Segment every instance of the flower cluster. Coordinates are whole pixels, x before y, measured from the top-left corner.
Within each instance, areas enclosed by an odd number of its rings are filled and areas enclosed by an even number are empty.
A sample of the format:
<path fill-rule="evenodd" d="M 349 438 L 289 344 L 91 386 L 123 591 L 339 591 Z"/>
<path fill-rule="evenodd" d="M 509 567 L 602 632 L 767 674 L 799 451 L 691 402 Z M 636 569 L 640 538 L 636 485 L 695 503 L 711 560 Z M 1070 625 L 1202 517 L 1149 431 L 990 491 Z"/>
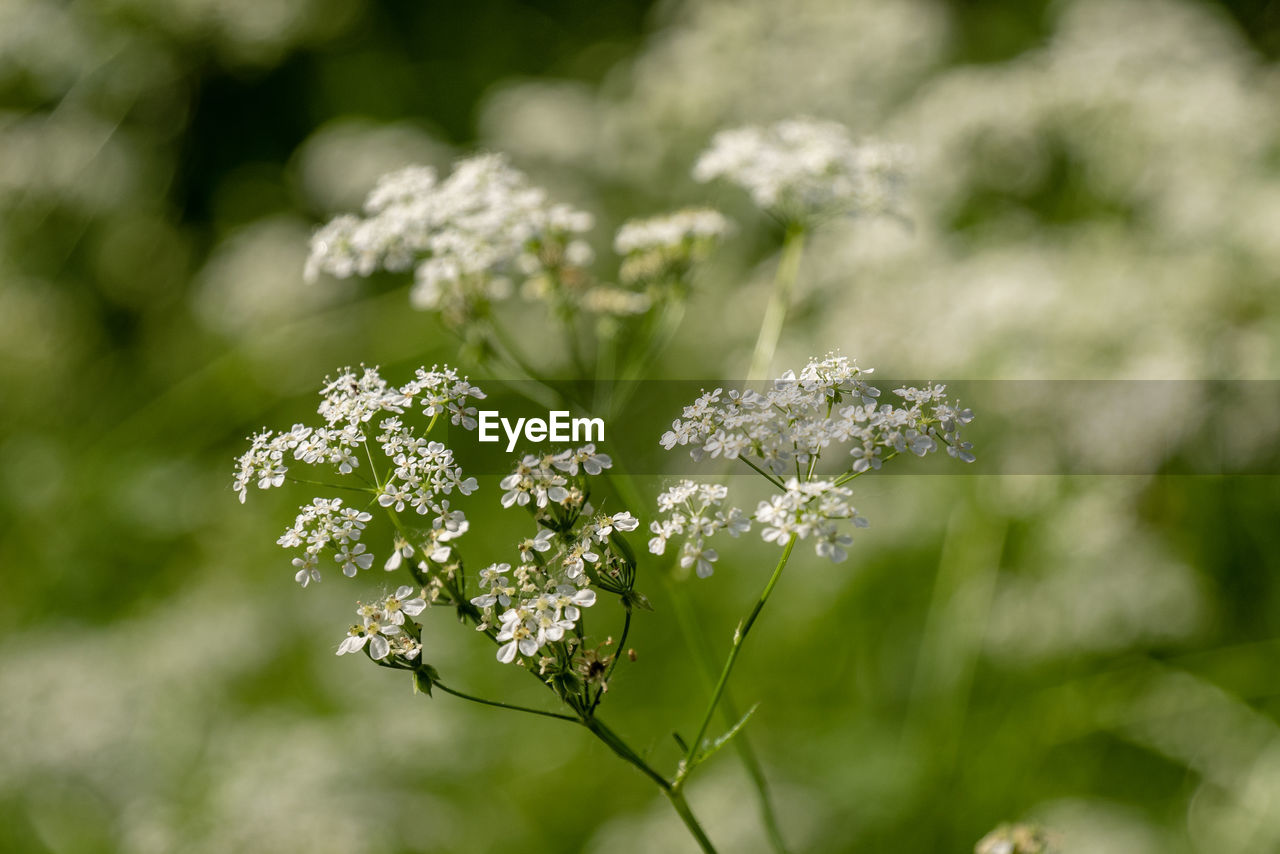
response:
<path fill-rule="evenodd" d="M 764 525 L 761 535 L 763 540 L 785 546 L 793 536 L 799 539 L 816 539 L 815 552 L 836 562 L 843 561 L 847 555 L 845 549 L 854 542 L 849 535 L 841 533 L 836 523 L 847 520 L 857 527 L 866 527 L 867 523 L 847 501 L 852 496 L 851 489 L 836 485 L 832 480 L 814 480 L 803 482 L 791 477 L 784 485 L 785 491 L 761 502 L 755 514 L 755 519 Z"/>
<path fill-rule="evenodd" d="M 448 447 L 426 437 L 438 419 L 446 416 L 452 424 L 468 430 L 476 428 L 474 402 L 484 398 L 484 393 L 450 367 L 419 368 L 413 380 L 398 388 L 387 383 L 375 368 L 345 369 L 325 382 L 318 411 L 325 421 L 323 426 L 296 425 L 284 433 L 263 431 L 251 437 L 251 446 L 238 460 L 233 486 L 243 503 L 251 484 L 263 489 L 282 486 L 294 462 L 327 467 L 356 481 L 343 487 L 368 494 L 372 503 L 397 513 L 409 508 L 431 521 L 417 546 L 427 558 L 441 562 L 449 559 L 449 542 L 468 530 L 464 513 L 449 506 L 449 494 L 468 495 L 478 487 L 475 478 L 465 477 Z M 301 585 L 321 580 L 320 565 L 328 554 L 348 577 L 372 566 L 375 557 L 359 540 L 372 514 L 345 504 L 341 498 L 317 498 L 302 507 L 293 525 L 277 540 L 283 548 L 302 548 L 302 555 L 293 561 Z M 416 550 L 402 536 L 396 543 L 385 567 L 392 571 Z M 416 410 L 430 421 L 422 432 L 404 422 Z M 389 460 L 387 466 L 379 466 L 377 459 Z M 377 430 L 369 426 L 377 417 Z"/>
<path fill-rule="evenodd" d="M 793 538 L 814 540 L 817 554 L 837 562 L 845 559 L 852 539 L 841 526 L 865 527 L 867 523 L 849 502 L 852 493 L 842 484 L 906 451 L 921 457 L 944 446 L 953 457 L 973 462 L 972 445 L 961 438 L 960 430 L 974 415 L 945 398 L 945 386 L 903 387 L 893 390 L 905 405 L 879 404 L 880 391 L 861 378 L 870 372 L 842 355 L 811 360 L 797 376 L 789 370 L 765 392 L 713 389 L 686 406 L 660 441 L 666 449 L 688 445 L 695 460 L 706 456 L 742 459 L 766 476 L 781 492 L 760 503 L 751 519 L 762 525 L 762 539 L 785 547 Z M 671 537 L 686 536 L 680 559 L 682 567 L 696 566 L 699 577 L 709 575 L 718 555 L 705 544 L 708 538 L 726 527 L 734 536 L 748 529 L 750 522 L 738 508 L 721 509 L 727 489 L 684 481 L 659 496 L 659 507 L 668 517 L 651 524 L 650 551 L 661 555 Z M 848 446 L 848 468 L 836 476 L 814 476 L 820 456 L 842 446 Z"/>
<path fill-rule="evenodd" d="M 699 484 L 686 478 L 657 496 L 658 505 L 665 518 L 650 523 L 650 530 L 654 534 L 648 545 L 651 552 L 658 555 L 664 554 L 668 541 L 675 537 L 686 537 L 679 555 L 679 564 L 682 569 L 694 568 L 699 578 L 712 575 L 714 562 L 718 560 L 718 552 L 705 544 L 712 536 L 722 530 L 726 530 L 734 537 L 749 529 L 751 520 L 739 509 L 733 506 L 726 511 L 720 509 L 728 493 L 727 487 L 716 484 Z"/>
<path fill-rule="evenodd" d="M 418 658 L 421 652 L 420 633 L 417 624 L 407 618 L 421 614 L 427 607 L 426 600 L 407 584 L 398 588 L 394 593 L 375 603 L 358 603 L 356 610 L 361 622 L 352 625 L 337 651 L 339 656 L 364 650 L 367 644 L 369 656 L 375 660 L 384 660 L 391 654 L 409 663 Z"/>
<path fill-rule="evenodd" d="M 500 486 L 505 492 L 501 500 L 504 507 L 531 505 L 541 511 L 553 505 L 559 506 L 567 512 L 579 512 L 585 501 L 585 494 L 570 483 L 569 478 L 578 475 L 580 469 L 589 475 L 597 475 L 612 465 L 610 456 L 597 452 L 593 443 L 577 448 L 541 456 L 525 455 L 514 471 L 500 482 Z"/>
<path fill-rule="evenodd" d="M 311 505 L 303 506 L 294 523 L 276 542 L 284 548 L 303 548 L 303 555 L 292 560 L 293 565 L 298 568 L 295 578 L 304 588 L 311 582 L 321 580 L 319 565 L 321 556 L 327 551 L 332 551 L 334 559 L 348 577 L 354 576 L 359 569 L 368 569 L 372 564 L 374 557 L 359 540 L 366 525 L 371 519 L 371 513 L 344 506 L 341 498 L 328 499 L 314 498 Z"/>
<path fill-rule="evenodd" d="M 750 126 L 718 132 L 695 165 L 692 176 L 703 183 L 720 177 L 746 188 L 757 206 L 787 221 L 804 223 L 831 216 L 894 211 L 904 178 L 905 153 L 900 147 L 876 142 L 854 142 L 846 128 L 834 122 L 795 117 L 766 127 Z"/>
<path fill-rule="evenodd" d="M 519 543 L 520 563 L 496 563 L 480 571 L 481 594 L 470 601 L 481 612 L 480 631 L 497 628 L 498 660 L 503 663 L 536 658 L 541 673 L 562 664 L 563 671 L 576 671 L 573 655 L 581 651 L 581 610 L 595 605 L 597 594 L 593 586 L 621 595 L 629 594 L 634 578 L 634 563 L 624 545 L 619 544 L 618 533 L 634 531 L 639 523 L 629 512 L 597 513 L 587 500 L 589 492 L 588 478 L 611 466 L 611 461 L 591 445 L 539 457 L 525 456 L 515 471 L 502 481 L 504 507 L 526 507 L 540 527 L 535 535 Z M 560 644 L 548 653 L 545 648 Z"/>
<path fill-rule="evenodd" d="M 459 161 L 448 177 L 441 181 L 430 167 L 410 167 L 384 176 L 366 199 L 363 216 L 342 215 L 325 225 L 313 236 L 306 274 L 312 278 L 323 272 L 342 278 L 358 275 L 366 276 L 380 269 L 392 272 L 415 271 L 412 304 L 421 309 L 441 311 L 448 320 L 458 323 L 470 317 L 478 306 L 510 295 L 514 276 L 524 281 L 528 295 L 565 299 L 565 291 L 592 260 L 591 248 L 580 236 L 592 228 L 592 215 L 566 205 L 550 203 L 545 192 L 498 154 L 483 154 Z"/>
<path fill-rule="evenodd" d="M 686 277 L 692 265 L 704 259 L 714 246 L 729 233 L 730 223 L 722 214 L 710 208 L 690 208 L 662 216 L 628 221 L 618 230 L 614 244 L 615 251 L 624 259 L 619 271 L 619 281 L 630 285 L 679 280 Z"/>
<path fill-rule="evenodd" d="M 973 460 L 970 443 L 960 437 L 960 429 L 972 420 L 972 412 L 947 401 L 943 385 L 898 388 L 893 391 L 905 405 L 877 404 L 881 392 L 860 378 L 872 371 L 861 368 L 845 357 L 835 355 L 809 362 L 798 377 L 790 370 L 764 392 L 715 389 L 700 396 L 660 439 L 667 450 L 688 445 L 695 460 L 705 455 L 724 458 L 755 457 L 778 477 L 792 471 L 802 479 L 825 451 L 846 444 L 853 460 L 850 470 L 856 473 L 879 468 L 887 457 L 908 451 L 920 457 L 946 446 L 949 454 L 968 463 Z"/>

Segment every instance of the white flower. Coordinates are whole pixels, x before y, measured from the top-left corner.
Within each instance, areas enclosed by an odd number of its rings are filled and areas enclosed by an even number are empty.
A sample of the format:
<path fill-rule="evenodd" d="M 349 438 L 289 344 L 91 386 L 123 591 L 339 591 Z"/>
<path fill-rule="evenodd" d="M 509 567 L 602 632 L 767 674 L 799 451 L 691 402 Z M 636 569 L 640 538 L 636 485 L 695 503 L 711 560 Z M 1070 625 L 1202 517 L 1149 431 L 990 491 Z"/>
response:
<path fill-rule="evenodd" d="M 713 248 L 730 230 L 728 221 L 716 211 L 703 208 L 680 210 L 668 215 L 626 222 L 617 233 L 614 244 L 616 252 L 624 257 L 619 272 L 619 282 L 631 286 L 669 283 L 679 285 L 685 283 L 694 265 L 705 258 Z M 644 311 L 649 306 L 647 297 L 643 303 L 634 307 Z"/>
<path fill-rule="evenodd" d="M 374 556 L 366 551 L 364 543 L 358 543 L 353 546 L 345 544 L 340 545 L 334 557 L 335 561 L 339 563 L 344 574 L 349 577 L 354 577 L 359 569 L 369 569 L 373 562 Z"/>
<path fill-rule="evenodd" d="M 529 618 L 527 613 L 511 609 L 504 613 L 501 618 L 502 626 L 495 639 L 503 644 L 496 653 L 497 661 L 504 663 L 511 663 L 518 652 L 527 657 L 535 655 L 540 647 L 536 639 L 537 628 L 536 623 L 532 629 L 528 626 Z"/>
<path fill-rule="evenodd" d="M 397 537 L 394 543 L 393 551 L 388 559 L 384 564 L 385 571 L 394 571 L 401 566 L 404 558 L 411 557 L 414 553 L 414 547 L 404 539 Z"/>
<path fill-rule="evenodd" d="M 404 584 L 382 602 L 382 610 L 389 622 L 398 626 L 404 624 L 406 616 L 412 617 L 419 616 L 427 606 L 426 600 L 420 596 L 414 596 L 414 588 Z"/>
<path fill-rule="evenodd" d="M 547 459 L 553 467 L 570 475 L 578 475 L 580 466 L 586 474 L 594 476 L 599 474 L 612 466 L 611 458 L 605 454 L 597 452 L 594 444 L 587 444 L 575 450 L 567 450 L 551 456 Z"/>
<path fill-rule="evenodd" d="M 548 552 L 551 548 L 555 532 L 549 529 L 542 529 L 532 538 L 526 539 L 519 544 L 518 548 L 520 552 L 522 562 L 532 562 L 536 560 L 535 554 Z"/>
<path fill-rule="evenodd" d="M 500 487 L 505 490 L 500 502 L 504 508 L 532 505 L 542 516 L 551 503 L 567 508 L 584 505 L 585 497 L 581 490 L 572 486 L 565 474 L 576 477 L 581 471 L 589 475 L 598 475 L 612 463 L 608 456 L 597 452 L 593 443 L 580 448 L 541 456 L 525 455 L 514 471 L 500 482 Z"/>
<path fill-rule="evenodd" d="M 639 525 L 639 521 L 628 511 L 623 511 L 609 516 L 602 516 L 594 521 L 596 538 L 600 542 L 604 542 L 615 529 L 624 532 L 634 531 Z"/>
<path fill-rule="evenodd" d="M 749 529 L 750 521 L 740 509 L 731 506 L 726 510 L 720 509 L 728 493 L 727 487 L 716 484 L 701 484 L 686 478 L 657 496 L 659 510 L 665 517 L 650 523 L 650 531 L 655 535 L 648 543 L 649 551 L 659 555 L 664 554 L 668 540 L 682 536 L 688 538 L 681 548 L 679 564 L 682 569 L 694 568 L 698 577 L 707 577 L 713 573 L 713 564 L 718 558 L 718 552 L 706 545 L 707 540 L 723 529 L 735 537 Z"/>
<path fill-rule="evenodd" d="M 303 557 L 293 559 L 292 564 L 299 569 L 294 578 L 303 588 L 307 587 L 309 583 L 321 581 L 321 576 L 316 563 L 316 555 L 308 554 Z"/>
<path fill-rule="evenodd" d="M 754 517 L 764 526 L 761 535 L 764 541 L 784 545 L 794 536 L 800 539 L 812 538 L 816 540 L 815 549 L 818 555 L 839 563 L 847 556 L 846 547 L 852 543 L 852 538 L 840 531 L 838 524 L 846 521 L 857 527 L 864 527 L 868 524 L 847 501 L 852 495 L 851 491 L 828 480 L 814 480 L 803 483 L 792 477 L 786 483 L 784 492 L 760 503 Z"/>
<path fill-rule="evenodd" d="M 379 620 L 366 617 L 363 625 L 352 625 L 346 638 L 342 641 L 336 654 L 341 655 L 362 651 L 368 643 L 370 657 L 377 661 L 386 658 L 390 651 L 388 637 L 394 636 L 400 633 L 400 627 L 392 623 L 384 623 Z"/>
<path fill-rule="evenodd" d="M 406 634 L 402 633 L 394 637 L 391 642 L 391 652 L 396 655 L 409 660 L 413 660 L 419 657 L 422 648 L 420 642 Z"/>
<path fill-rule="evenodd" d="M 515 587 L 511 585 L 507 575 L 511 569 L 510 565 L 505 563 L 491 565 L 481 570 L 479 575 L 481 587 L 488 588 L 488 592 L 471 599 L 471 603 L 477 607 L 484 609 L 492 608 L 496 605 L 500 605 L 505 608 L 510 605 L 512 596 L 517 592 Z"/>
<path fill-rule="evenodd" d="M 618 254 L 623 255 L 657 249 L 679 249 L 698 242 L 715 240 L 723 237 L 729 232 L 729 221 L 717 211 L 707 208 L 689 208 L 662 216 L 628 221 L 618 230 L 613 247 Z"/>
<path fill-rule="evenodd" d="M 766 127 L 751 126 L 718 132 L 693 169 L 693 176 L 701 183 L 722 177 L 747 189 L 757 206 L 788 220 L 805 222 L 834 215 L 891 211 L 896 207 L 903 182 L 905 151 L 899 147 L 875 142 L 856 143 L 839 123 L 797 117 Z"/>
<path fill-rule="evenodd" d="M 556 588 L 555 604 L 558 609 L 563 609 L 564 618 L 572 623 L 576 623 L 580 616 L 579 608 L 590 607 L 594 605 L 597 597 L 595 591 L 588 589 L 577 589 L 568 585 L 561 585 Z"/>
<path fill-rule="evenodd" d="M 304 556 L 293 563 L 300 568 L 295 578 L 305 586 L 308 580 L 319 580 L 318 563 L 319 555 L 330 549 L 337 551 L 335 557 L 347 575 L 354 575 L 356 568 L 368 568 L 372 563 L 373 558 L 358 541 L 367 523 L 372 518 L 369 513 L 344 506 L 341 498 L 329 499 L 315 498 L 311 505 L 302 506 L 293 526 L 278 539 L 278 543 L 285 548 L 304 547 Z"/>
<path fill-rule="evenodd" d="M 476 305 L 509 295 L 508 276 L 519 275 L 531 279 L 563 267 L 583 267 L 591 261 L 591 249 L 580 237 L 592 227 L 592 216 L 563 204 L 553 204 L 500 154 L 484 154 L 459 161 L 450 175 L 440 182 L 431 168 L 412 167 L 384 176 L 366 200 L 364 217 L 339 216 L 314 235 L 306 271 L 310 279 L 324 271 L 340 278 L 369 274 L 379 269 L 395 272 L 415 271 L 411 303 L 418 308 L 442 311 L 452 323 L 466 319 Z"/>
<path fill-rule="evenodd" d="M 464 476 L 449 447 L 432 440 L 410 423 L 420 405 L 423 417 L 448 416 L 453 424 L 467 428 L 474 409 L 471 403 L 485 394 L 447 365 L 418 369 L 415 378 L 400 389 L 386 383 L 376 367 L 346 368 L 324 382 L 318 413 L 326 420 L 323 427 L 296 426 L 282 434 L 263 431 L 252 437 L 250 448 L 238 461 L 233 485 L 242 503 L 251 484 L 268 489 L 282 484 L 291 460 L 311 465 L 332 465 L 340 476 L 354 473 L 361 457 L 377 457 L 375 445 L 392 464 L 375 494 L 378 505 L 398 513 L 409 509 L 432 518 L 430 530 L 412 544 L 400 535 L 384 565 L 387 570 L 395 570 L 418 551 L 437 564 L 448 560 L 451 552 L 448 542 L 464 533 L 469 526 L 463 512 L 450 509 L 448 496 L 456 492 L 466 496 L 478 489 L 477 479 Z M 372 516 L 369 512 L 345 506 L 342 499 L 314 498 L 311 504 L 302 506 L 294 524 L 277 539 L 281 547 L 304 550 L 302 556 L 294 559 L 295 579 L 304 587 L 321 579 L 319 568 L 321 555 L 331 554 L 346 576 L 371 567 L 375 557 L 359 539 Z M 369 425 L 377 423 L 376 436 Z"/>
<path fill-rule="evenodd" d="M 972 413 L 945 400 L 945 386 L 894 389 L 908 405 L 879 404 L 880 392 L 862 378 L 872 372 L 841 356 L 833 355 L 810 361 L 798 376 L 788 370 L 764 392 L 715 390 L 704 393 L 685 409 L 660 440 L 664 448 L 688 446 L 693 457 L 755 458 L 778 477 L 797 472 L 834 446 L 848 446 L 854 474 L 879 467 L 888 453 L 911 453 L 922 457 L 945 445 L 951 455 L 972 462 L 971 445 L 960 438 L 960 428 L 972 420 Z"/>

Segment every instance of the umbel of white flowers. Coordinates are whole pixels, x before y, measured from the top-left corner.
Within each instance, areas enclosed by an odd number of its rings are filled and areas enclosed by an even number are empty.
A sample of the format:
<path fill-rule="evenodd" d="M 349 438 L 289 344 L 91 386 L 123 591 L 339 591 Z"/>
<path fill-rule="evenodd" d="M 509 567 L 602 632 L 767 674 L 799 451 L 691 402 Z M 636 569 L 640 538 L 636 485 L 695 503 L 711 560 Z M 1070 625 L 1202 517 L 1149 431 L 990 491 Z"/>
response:
<path fill-rule="evenodd" d="M 432 167 L 412 166 L 383 176 L 364 202 L 364 215 L 340 215 L 314 233 L 305 273 L 310 280 L 325 272 L 336 277 L 367 276 L 379 270 L 415 275 L 410 302 L 419 309 L 436 311 L 456 325 L 483 314 L 488 304 L 508 299 L 518 287 L 523 296 L 566 309 L 620 315 L 643 313 L 651 307 L 653 295 L 638 288 L 660 277 L 681 274 L 729 229 L 726 220 L 713 210 L 697 209 L 625 224 L 618 234 L 617 249 L 626 260 L 620 277 L 623 288 L 596 282 L 588 271 L 594 255 L 584 236 L 593 226 L 593 216 L 569 205 L 550 201 L 545 190 L 534 185 L 501 154 L 483 154 L 459 160 L 450 175 L 441 181 Z"/>
<path fill-rule="evenodd" d="M 469 600 L 481 613 L 477 631 L 499 627 L 497 659 L 505 664 L 517 661 L 517 655 L 536 661 L 541 669 L 549 664 L 538 659 L 541 650 L 549 644 L 563 641 L 577 629 L 583 609 L 595 605 L 597 595 L 591 584 L 623 596 L 630 593 L 635 568 L 614 533 L 634 531 L 640 523 L 628 511 L 598 515 L 587 500 L 586 480 L 613 466 L 610 458 L 589 445 L 538 457 L 527 455 L 501 483 L 503 507 L 528 511 L 539 530 L 517 546 L 521 561 L 513 567 L 510 563 L 495 563 L 479 572 L 482 594 Z"/>
<path fill-rule="evenodd" d="M 360 652 L 381 663 L 407 670 L 421 666 L 421 629 L 414 619 L 432 604 L 450 604 L 498 644 L 497 661 L 526 665 L 551 678 L 577 678 L 579 684 L 603 693 L 612 658 L 585 646 L 582 611 L 596 604 L 597 590 L 619 595 L 628 609 L 645 601 L 633 591 L 636 563 L 619 536 L 640 526 L 631 512 L 597 513 L 589 502 L 589 480 L 613 466 L 610 458 L 591 444 L 538 456 L 526 455 L 502 482 L 501 506 L 526 513 L 534 522 L 536 533 L 515 545 L 519 563 L 495 563 L 479 571 L 480 594 L 466 599 L 466 576 L 453 544 L 471 527 L 462 510 L 451 509 L 447 495 L 469 495 L 478 488 L 475 478 L 465 477 L 449 448 L 429 436 L 441 416 L 467 431 L 476 429 L 476 407 L 485 394 L 448 366 L 418 369 L 414 380 L 400 387 L 388 385 L 376 368 L 345 369 L 324 384 L 318 411 L 326 422 L 319 426 L 296 425 L 282 434 L 265 430 L 251 437 L 251 446 L 237 461 L 233 485 L 243 503 L 251 486 L 266 489 L 282 486 L 296 463 L 317 467 L 346 482 L 331 485 L 368 494 L 367 508 L 347 505 L 341 498 L 315 497 L 277 542 L 302 554 L 292 560 L 301 586 L 322 580 L 321 566 L 330 558 L 348 577 L 371 568 L 376 558 L 360 540 L 379 508 L 396 529 L 384 567 L 388 572 L 405 568 L 415 581 L 372 603 L 358 603 L 357 617 L 337 650 L 339 655 Z M 411 526 L 398 515 L 410 511 L 425 519 L 425 525 Z M 583 693 L 582 708 L 600 702 Z"/>
<path fill-rule="evenodd" d="M 719 554 L 706 543 L 723 529 L 735 537 L 758 522 L 763 540 L 783 546 L 793 538 L 814 540 L 817 554 L 835 561 L 844 560 L 852 540 L 845 528 L 868 524 L 849 502 L 852 492 L 843 484 L 905 452 L 921 457 L 943 448 L 960 461 L 973 462 L 972 444 L 962 439 L 960 429 L 972 420 L 973 413 L 946 399 L 943 385 L 894 388 L 902 404 L 879 403 L 881 392 L 861 378 L 871 373 L 842 355 L 811 360 L 798 376 L 788 370 L 764 392 L 714 389 L 687 406 L 660 440 L 665 449 L 688 446 L 695 461 L 705 456 L 741 459 L 768 479 L 780 492 L 760 502 L 751 518 L 735 507 L 723 508 L 728 488 L 684 480 L 658 497 L 662 517 L 651 524 L 650 552 L 664 554 L 668 541 L 683 536 L 679 562 L 702 577 L 709 575 Z M 835 476 L 815 476 L 818 459 L 838 453 L 847 448 L 848 469 Z"/>
<path fill-rule="evenodd" d="M 472 431 L 476 426 L 474 402 L 485 398 L 484 393 L 450 367 L 419 368 L 414 379 L 401 387 L 390 386 L 374 368 L 344 369 L 334 378 L 327 379 L 318 411 L 326 423 L 318 426 L 296 425 L 281 434 L 266 429 L 251 437 L 251 447 L 238 459 L 233 485 L 243 504 L 251 485 L 264 489 L 282 486 L 295 462 L 327 470 L 350 482 L 346 488 L 369 493 L 380 507 L 399 512 L 409 509 L 431 521 L 419 547 L 446 561 L 449 541 L 467 531 L 468 523 L 463 512 L 449 508 L 449 494 L 469 495 L 478 487 L 475 478 L 465 476 L 449 448 L 425 435 L 442 415 L 454 425 Z M 359 540 L 372 517 L 368 511 L 345 504 L 342 498 L 317 497 L 301 508 L 295 522 L 277 541 L 285 548 L 303 550 L 294 561 L 297 581 L 304 586 L 321 579 L 320 567 L 328 555 L 348 577 L 372 566 L 375 558 Z M 401 417 L 416 410 L 431 421 L 424 431 L 405 423 Z M 387 568 L 396 569 L 407 545 L 397 546 Z M 363 459 L 373 468 L 375 458 L 388 461 L 382 470 L 364 472 Z"/>
<path fill-rule="evenodd" d="M 904 147 L 873 141 L 856 142 L 842 124 L 802 117 L 781 121 L 769 126 L 747 126 L 718 132 L 694 166 L 693 177 L 701 183 L 721 178 L 741 186 L 749 193 L 755 205 L 785 221 L 806 224 L 831 216 L 896 212 L 904 182 L 907 156 Z"/>

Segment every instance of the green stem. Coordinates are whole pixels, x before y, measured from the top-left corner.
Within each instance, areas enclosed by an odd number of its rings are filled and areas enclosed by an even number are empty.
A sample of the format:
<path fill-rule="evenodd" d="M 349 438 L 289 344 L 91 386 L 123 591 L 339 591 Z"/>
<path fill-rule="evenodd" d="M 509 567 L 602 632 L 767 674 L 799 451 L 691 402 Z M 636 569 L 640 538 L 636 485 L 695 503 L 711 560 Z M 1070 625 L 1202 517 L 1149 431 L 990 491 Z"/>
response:
<path fill-rule="evenodd" d="M 773 360 L 788 311 L 797 278 L 805 241 L 805 232 L 801 227 L 793 225 L 788 227 L 784 237 L 781 255 L 775 276 L 773 291 L 764 315 L 753 354 L 748 379 L 753 381 L 765 379 Z"/>
<path fill-rule="evenodd" d="M 597 718 L 588 718 L 582 723 L 622 759 L 635 767 L 659 785 L 689 831 L 705 854 L 715 854 L 715 848 L 692 812 L 682 793 L 650 766 L 611 730 Z"/>
<path fill-rule="evenodd" d="M 571 358 L 580 380 L 588 377 L 590 373 L 577 331 L 574 312 L 567 310 L 560 317 L 565 334 Z"/>
<path fill-rule="evenodd" d="M 741 456 L 737 457 L 743 462 L 770 481 L 775 486 L 785 491 L 785 486 L 780 479 L 762 468 L 745 456 Z"/>
<path fill-rule="evenodd" d="M 757 791 L 762 819 L 774 849 L 781 854 L 785 854 L 786 849 L 782 839 L 776 814 L 763 770 L 743 732 L 734 739 L 736 751 Z M 670 578 L 663 574 L 661 578 L 676 614 L 678 624 L 686 645 L 698 659 L 709 688 L 712 683 L 711 653 L 697 624 L 690 613 L 687 600 L 672 589 Z M 625 471 L 617 468 L 609 472 L 609 478 L 626 503 L 634 507 L 642 506 L 643 502 L 634 481 Z M 719 686 L 721 703 L 727 726 L 732 726 L 739 718 L 723 686 Z M 768 473 L 761 471 L 768 478 Z"/>
<path fill-rule="evenodd" d="M 763 768 L 745 732 L 739 732 L 733 740 L 734 747 L 756 790 L 761 818 L 773 849 L 780 854 L 786 854 L 786 848 Z M 715 677 L 712 654 L 705 637 L 690 608 L 687 598 L 677 595 L 672 591 L 669 577 L 664 574 L 663 579 L 681 631 L 687 643 L 694 651 L 706 689 L 713 689 Z M 723 723 L 729 729 L 742 718 L 727 686 L 719 703 Z"/>
<path fill-rule="evenodd" d="M 650 324 L 637 346 L 628 349 L 627 360 L 618 383 L 620 387 L 606 415 L 611 416 L 617 414 L 636 392 L 639 384 L 671 342 L 683 319 L 685 306 L 681 299 L 664 306 L 656 325 Z"/>
<path fill-rule="evenodd" d="M 685 769 L 690 767 L 698 751 L 726 687 L 736 661 L 746 637 L 779 580 L 793 550 L 796 540 L 796 535 L 792 534 L 776 567 L 751 612 L 735 633 L 730 653 L 726 660 L 699 728 L 689 746 L 684 762 Z"/>
<path fill-rule="evenodd" d="M 578 723 L 578 718 L 572 716 L 486 699 L 474 696 L 451 688 L 436 680 L 433 685 L 451 695 L 479 704 L 540 716 Z"/>
<path fill-rule="evenodd" d="M 664 793 L 684 822 L 686 827 L 698 843 L 704 854 L 716 854 L 715 848 L 695 818 L 682 792 L 674 788 L 666 788 Z"/>
<path fill-rule="evenodd" d="M 602 700 L 603 694 L 607 689 L 608 683 L 620 659 L 624 652 L 632 620 L 632 610 L 630 606 L 626 606 L 623 626 L 617 648 L 607 669 L 594 699 L 591 703 L 589 711 L 593 712 Z"/>
<path fill-rule="evenodd" d="M 840 476 L 834 481 L 834 485 L 840 486 L 871 470 L 871 469 L 862 471 L 846 473 Z M 881 462 L 884 463 L 896 457 L 900 452 L 894 451 L 886 456 Z"/>

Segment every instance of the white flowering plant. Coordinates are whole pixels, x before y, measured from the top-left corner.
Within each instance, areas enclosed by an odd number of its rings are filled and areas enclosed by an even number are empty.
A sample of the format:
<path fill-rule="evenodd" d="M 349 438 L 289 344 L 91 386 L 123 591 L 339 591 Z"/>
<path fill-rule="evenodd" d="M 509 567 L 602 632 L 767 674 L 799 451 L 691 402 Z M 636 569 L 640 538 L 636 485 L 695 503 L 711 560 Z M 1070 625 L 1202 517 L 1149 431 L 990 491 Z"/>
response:
<path fill-rule="evenodd" d="M 420 368 L 404 385 L 392 385 L 374 368 L 344 369 L 324 383 L 318 412 L 324 423 L 256 433 L 236 466 L 234 488 L 243 503 L 251 488 L 272 489 L 291 481 L 343 494 L 311 498 L 278 542 L 294 552 L 295 579 L 303 588 L 321 581 L 327 568 L 358 578 L 379 565 L 396 579 L 374 598 L 357 603 L 356 618 L 335 651 L 411 674 L 415 689 L 580 725 L 660 787 L 703 852 L 716 850 L 683 794 L 692 771 L 732 742 L 757 789 L 763 822 L 774 850 L 787 850 L 761 765 L 742 731 L 752 712 L 739 715 L 727 686 L 743 645 L 800 540 L 811 541 L 817 556 L 836 562 L 847 559 L 854 529 L 868 524 L 854 507 L 850 482 L 901 455 L 925 456 L 942 450 L 965 463 L 974 457 L 961 432 L 974 416 L 947 397 L 945 386 L 897 387 L 891 404 L 866 380 L 872 371 L 834 353 L 776 377 L 763 388 L 714 388 L 686 407 L 659 441 L 664 449 L 687 448 L 694 460 L 740 461 L 773 491 L 749 512 L 729 503 L 729 486 L 684 478 L 659 493 L 654 514 L 634 482 L 595 443 L 520 456 L 498 484 L 502 523 L 483 540 L 512 543 L 504 558 L 469 573 L 460 543 L 471 527 L 464 505 L 482 491 L 478 479 L 463 472 L 454 450 L 479 425 L 477 404 L 487 395 L 454 367 Z M 485 370 L 502 367 L 566 400 L 517 348 L 493 309 L 516 294 L 547 306 L 582 380 L 590 379 L 584 340 L 595 349 L 597 379 L 626 384 L 651 368 L 653 352 L 675 333 L 700 268 L 732 230 L 726 217 L 705 207 L 625 223 L 612 241 L 619 261 L 611 282 L 591 271 L 590 214 L 551 200 L 499 154 L 463 159 L 443 181 L 429 168 L 413 167 L 384 177 L 366 199 L 363 216 L 341 215 L 315 233 L 307 274 L 413 273 L 411 303 L 438 315 L 462 339 L 461 355 Z M 675 562 L 675 574 L 707 578 L 722 561 L 711 542 L 721 531 L 738 538 L 756 528 L 763 544 L 783 551 L 762 592 L 737 629 L 692 739 L 673 733 L 683 755 L 672 774 L 664 774 L 602 721 L 598 713 L 628 640 L 635 610 L 651 608 L 635 584 L 643 563 L 631 541 L 648 515 L 649 554 Z M 770 368 L 798 271 L 805 233 L 833 217 L 894 212 L 902 153 L 875 143 L 856 143 L 838 124 L 799 119 L 719 134 L 693 170 L 698 181 L 722 177 L 744 187 L 758 206 L 784 224 L 783 256 L 752 360 L 752 377 Z M 496 663 L 523 669 L 551 691 L 561 707 L 555 711 L 475 696 L 448 684 L 422 630 L 431 612 L 444 608 L 492 644 Z M 609 619 L 598 605 L 607 597 L 622 611 L 617 636 L 587 629 Z M 726 723 L 721 736 L 707 735 L 718 712 Z M 625 389 L 601 397 L 616 407 Z M 298 478 L 299 465 L 322 474 Z M 706 645 L 687 637 L 696 656 Z"/>

